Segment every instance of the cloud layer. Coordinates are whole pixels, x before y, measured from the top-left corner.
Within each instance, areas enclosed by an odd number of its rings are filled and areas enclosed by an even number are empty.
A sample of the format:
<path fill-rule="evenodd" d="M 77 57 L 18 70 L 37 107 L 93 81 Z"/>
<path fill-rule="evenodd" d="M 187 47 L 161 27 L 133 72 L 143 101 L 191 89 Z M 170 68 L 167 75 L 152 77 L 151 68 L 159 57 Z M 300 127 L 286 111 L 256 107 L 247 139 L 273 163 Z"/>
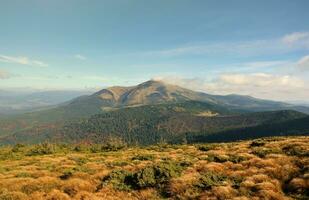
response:
<path fill-rule="evenodd" d="M 284 36 L 282 39 L 283 43 L 292 46 L 299 46 L 305 48 L 309 48 L 309 32 L 295 32 Z"/>
<path fill-rule="evenodd" d="M 0 55 L 0 62 L 13 63 L 24 65 L 34 66 L 39 67 L 46 67 L 49 65 L 39 60 L 33 60 L 29 58 L 24 56 L 18 57 L 9 56 L 5 55 Z"/>
<path fill-rule="evenodd" d="M 235 94 L 248 95 L 260 98 L 282 100 L 286 100 L 309 99 L 309 83 L 302 79 L 296 76 L 286 75 L 275 75 L 267 73 L 225 73 L 219 75 L 215 78 L 207 81 L 204 77 L 194 78 L 190 78 L 190 79 L 177 76 L 170 76 L 156 77 L 153 79 L 161 80 L 169 83 L 178 85 L 187 88 L 208 93 L 215 94 L 225 95 L 230 94 Z"/>

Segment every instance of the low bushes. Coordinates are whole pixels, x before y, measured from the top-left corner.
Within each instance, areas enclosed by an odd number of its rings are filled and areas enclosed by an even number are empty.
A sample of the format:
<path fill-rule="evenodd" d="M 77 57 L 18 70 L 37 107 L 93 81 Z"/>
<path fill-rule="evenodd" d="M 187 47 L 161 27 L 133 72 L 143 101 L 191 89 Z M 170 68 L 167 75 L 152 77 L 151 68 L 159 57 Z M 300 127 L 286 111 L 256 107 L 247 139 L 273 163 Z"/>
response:
<path fill-rule="evenodd" d="M 17 144 L 12 148 L 12 152 L 16 153 L 17 152 L 21 151 L 25 146 L 26 145 L 21 144 Z"/>
<path fill-rule="evenodd" d="M 306 150 L 302 148 L 301 147 L 296 145 L 297 146 L 293 145 L 287 145 L 283 147 L 282 150 L 286 155 L 292 156 L 296 156 L 300 157 L 305 156 L 309 156 L 309 154 L 308 150 Z"/>
<path fill-rule="evenodd" d="M 216 162 L 221 163 L 228 162 L 239 163 L 248 159 L 244 158 L 246 157 L 235 155 L 221 155 L 209 154 L 207 158 L 205 159 L 208 160 L 210 162 Z"/>
<path fill-rule="evenodd" d="M 59 176 L 60 179 L 65 180 L 66 180 L 73 176 L 74 170 L 72 169 L 67 169 L 63 171 L 62 175 Z"/>
<path fill-rule="evenodd" d="M 155 156 L 154 158 L 154 155 L 149 154 L 146 154 L 142 155 L 137 155 L 133 157 L 132 156 L 132 160 L 146 161 L 150 160 L 154 160 Z"/>
<path fill-rule="evenodd" d="M 266 143 L 264 141 L 260 140 L 255 140 L 251 142 L 250 147 L 260 147 L 265 145 Z"/>
<path fill-rule="evenodd" d="M 162 184 L 167 183 L 171 178 L 179 176 L 184 168 L 184 167 L 179 164 L 171 162 L 164 162 L 153 166 L 149 166 L 139 171 L 133 175 L 132 180 L 134 185 L 138 188 L 142 188 L 151 187 Z"/>
<path fill-rule="evenodd" d="M 281 153 L 281 151 L 277 149 L 272 149 L 268 148 L 270 149 L 264 148 L 257 148 L 253 149 L 251 153 L 261 158 L 265 158 L 268 154 L 276 154 Z"/>
<path fill-rule="evenodd" d="M 215 149 L 216 146 L 212 144 L 202 144 L 204 145 L 199 145 L 197 146 L 198 150 L 203 151 L 207 151 Z"/>
<path fill-rule="evenodd" d="M 108 184 L 111 184 L 115 189 L 124 190 L 129 190 L 131 189 L 131 185 L 128 183 L 130 183 L 129 179 L 131 179 L 132 175 L 132 173 L 128 171 L 124 170 L 114 170 L 108 175 L 102 179 L 102 183 L 99 187 L 98 189 L 100 189 L 104 186 Z"/>
<path fill-rule="evenodd" d="M 107 184 L 111 184 L 117 189 L 123 190 L 134 189 L 142 189 L 150 187 L 159 187 L 163 185 L 168 183 L 170 179 L 179 176 L 184 168 L 188 165 L 186 164 L 177 163 L 171 162 L 164 162 L 154 165 L 148 166 L 134 173 L 129 172 L 124 170 L 117 170 L 112 172 L 107 176 L 103 178 L 102 182 L 103 182 L 102 186 Z"/>
<path fill-rule="evenodd" d="M 165 148 L 153 150 L 148 147 L 134 147 L 115 152 L 105 152 L 100 144 L 94 144 L 64 145 L 58 144 L 22 145 L 0 147 L 0 199 L 82 199 L 308 199 L 308 175 L 309 171 L 307 155 L 309 141 L 309 137 L 293 137 L 275 141 L 270 141 L 263 139 L 265 145 L 255 144 L 256 140 L 250 142 L 246 141 L 228 144 L 204 144 L 176 146 L 169 145 Z M 99 153 L 90 153 L 91 146 L 94 151 Z M 36 155 L 32 157 L 24 155 Z"/>
<path fill-rule="evenodd" d="M 44 143 L 36 145 L 27 152 L 26 155 L 30 156 L 39 155 L 44 155 L 51 154 L 55 153 L 56 149 L 55 145 L 48 143 Z"/>
<path fill-rule="evenodd" d="M 200 179 L 199 177 L 198 181 L 195 186 L 196 186 L 202 189 L 209 189 L 214 186 L 219 186 L 223 184 L 227 179 L 227 177 L 225 175 L 219 174 L 212 172 L 207 172 L 202 174 L 201 173 Z"/>

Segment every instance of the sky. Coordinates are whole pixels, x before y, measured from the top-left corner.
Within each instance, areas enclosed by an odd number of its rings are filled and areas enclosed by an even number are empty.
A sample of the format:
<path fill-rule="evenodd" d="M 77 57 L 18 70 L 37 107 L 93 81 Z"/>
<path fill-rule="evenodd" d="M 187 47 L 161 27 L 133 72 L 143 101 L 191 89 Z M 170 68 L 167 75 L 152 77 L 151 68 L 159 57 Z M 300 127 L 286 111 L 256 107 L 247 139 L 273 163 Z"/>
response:
<path fill-rule="evenodd" d="M 161 80 L 191 89 L 213 94 L 236 94 L 249 95 L 260 98 L 289 101 L 308 101 L 309 94 L 309 0 L 261 0 L 257 1 L 239 0 L 93 0 L 0 0 L 0 89 L 13 89 L 22 88 L 48 90 L 71 89 L 96 89 L 116 85 L 134 85 L 150 79 Z"/>

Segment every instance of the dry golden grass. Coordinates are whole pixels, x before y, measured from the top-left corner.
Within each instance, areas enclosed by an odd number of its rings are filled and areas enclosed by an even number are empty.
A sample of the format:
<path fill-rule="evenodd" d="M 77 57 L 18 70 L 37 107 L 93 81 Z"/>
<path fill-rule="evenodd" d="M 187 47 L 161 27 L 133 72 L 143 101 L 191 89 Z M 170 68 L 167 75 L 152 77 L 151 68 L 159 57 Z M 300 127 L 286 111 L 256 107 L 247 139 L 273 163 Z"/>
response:
<path fill-rule="evenodd" d="M 18 150 L 13 152 L 11 147 L 0 147 L 0 200 L 67 200 L 72 199 L 76 200 L 125 199 L 155 200 L 164 198 L 171 199 L 232 199 L 236 200 L 267 199 L 279 200 L 283 199 L 307 199 L 309 188 L 309 137 L 291 137 L 287 138 L 270 138 L 259 140 L 256 145 L 249 141 L 231 143 L 198 145 L 156 146 L 141 148 L 132 148 L 111 152 L 92 153 L 88 150 L 74 151 L 72 147 L 61 148 L 52 154 L 31 156 L 26 153 L 33 147 L 29 146 L 22 147 Z M 145 187 L 138 187 L 124 179 L 112 177 L 108 182 L 103 182 L 114 170 L 124 170 L 128 174 L 135 174 L 150 166 L 166 162 L 180 164 L 177 169 L 181 169 L 180 174 L 169 172 L 171 176 L 153 185 L 149 184 Z M 148 181 L 149 172 L 144 172 L 143 181 Z M 127 179 L 135 175 L 125 175 Z M 161 170 L 165 170 L 164 166 Z"/>

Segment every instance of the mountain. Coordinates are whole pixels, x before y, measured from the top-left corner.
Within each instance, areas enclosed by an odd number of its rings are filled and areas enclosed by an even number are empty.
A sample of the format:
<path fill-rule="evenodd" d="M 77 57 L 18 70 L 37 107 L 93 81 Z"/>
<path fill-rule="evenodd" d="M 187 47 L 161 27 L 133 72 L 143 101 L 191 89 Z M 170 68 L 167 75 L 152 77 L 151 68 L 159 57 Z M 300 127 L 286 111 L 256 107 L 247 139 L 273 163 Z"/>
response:
<path fill-rule="evenodd" d="M 164 103 L 177 102 L 181 102 L 189 100 L 202 100 L 206 99 L 208 95 L 201 93 L 195 92 L 191 90 L 185 89 L 178 86 L 167 84 L 159 81 L 155 81 L 151 80 L 138 85 L 134 87 L 113 87 L 101 90 L 93 95 L 98 96 L 105 102 L 107 106 L 117 107 L 118 106 L 130 106 L 155 104 Z"/>
<path fill-rule="evenodd" d="M 97 108 L 97 110 L 109 110 L 112 108 L 117 108 L 131 106 L 150 105 L 155 104 L 170 103 L 190 101 L 198 101 L 216 104 L 221 106 L 225 106 L 235 110 L 241 110 L 249 112 L 279 110 L 295 110 L 301 112 L 309 113 L 309 108 L 302 106 L 296 106 L 287 103 L 267 100 L 259 99 L 250 96 L 236 95 L 212 95 L 187 89 L 174 85 L 169 84 L 159 81 L 150 80 L 136 86 L 128 87 L 123 87 L 117 86 L 104 89 L 89 96 L 73 100 L 67 107 L 80 107 L 84 109 L 88 109 L 87 105 L 91 104 Z"/>
<path fill-rule="evenodd" d="M 37 111 L 43 109 L 48 109 L 54 106 L 80 96 L 90 94 L 90 92 L 88 91 L 69 90 L 63 91 L 60 90 L 56 91 L 30 91 L 20 90 L 16 91 L 6 90 L 2 90 L 0 93 L 0 114 L 3 115 L 21 114 L 21 113 Z"/>
<path fill-rule="evenodd" d="M 56 110 L 63 110 L 68 112 L 66 117 L 73 118 L 80 116 L 78 115 L 84 116 L 90 114 L 117 108 L 132 106 L 149 105 L 167 103 L 172 103 L 190 101 L 198 101 L 212 103 L 222 106 L 225 106 L 235 110 L 256 111 L 279 110 L 288 109 L 307 112 L 309 113 L 309 108 L 294 105 L 281 102 L 272 101 L 254 98 L 249 96 L 235 95 L 225 95 L 227 96 L 214 95 L 198 92 L 187 89 L 174 85 L 169 84 L 159 81 L 150 80 L 136 86 L 128 87 L 123 87 L 117 86 L 104 89 L 93 94 L 92 95 L 79 97 L 57 107 Z M 71 112 L 74 116 L 69 116 Z"/>
<path fill-rule="evenodd" d="M 186 111 L 189 105 L 193 108 L 200 104 L 203 104 L 198 111 L 200 116 L 190 115 L 189 119 L 193 124 L 197 121 L 202 120 L 213 115 L 219 115 L 212 119 L 223 117 L 229 120 L 237 115 L 244 113 L 287 110 L 291 110 L 309 113 L 309 108 L 280 102 L 259 99 L 248 96 L 236 95 L 225 95 L 227 96 L 213 95 L 194 91 L 159 81 L 150 80 L 136 86 L 126 87 L 117 86 L 104 89 L 90 95 L 84 95 L 71 100 L 48 109 L 32 112 L 1 119 L 0 122 L 0 137 L 5 137 L 14 135 L 32 134 L 41 135 L 48 134 L 41 138 L 51 137 L 51 132 L 54 133 L 54 130 L 59 130 L 68 123 L 78 122 L 82 120 L 89 120 L 94 115 L 108 115 L 119 110 L 126 116 L 128 116 L 123 113 L 128 112 L 128 108 L 136 108 L 141 107 L 141 113 L 149 109 L 147 106 L 154 106 L 158 108 L 182 103 L 186 104 Z M 174 115 L 183 116 L 183 112 L 179 112 Z M 216 121 L 216 123 L 224 123 L 221 121 Z M 195 130 L 201 131 L 204 129 L 196 129 Z M 113 118 L 111 123 L 114 123 Z"/>

